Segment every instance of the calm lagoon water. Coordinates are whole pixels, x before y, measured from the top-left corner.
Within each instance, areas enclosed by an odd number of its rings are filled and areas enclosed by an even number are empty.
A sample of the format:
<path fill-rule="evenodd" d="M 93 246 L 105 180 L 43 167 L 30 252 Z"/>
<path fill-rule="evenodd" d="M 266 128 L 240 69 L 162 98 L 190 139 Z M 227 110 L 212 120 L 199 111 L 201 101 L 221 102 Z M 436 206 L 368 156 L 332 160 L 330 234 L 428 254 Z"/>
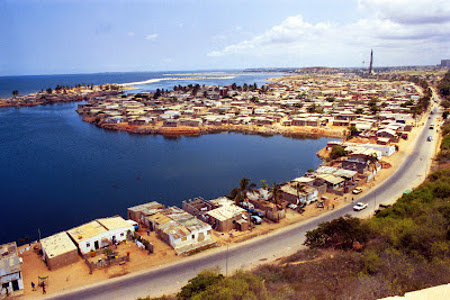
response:
<path fill-rule="evenodd" d="M 224 195 L 245 176 L 257 183 L 263 178 L 269 183 L 286 181 L 301 175 L 309 168 L 314 168 L 322 162 L 314 155 L 330 139 L 295 139 L 278 136 L 266 137 L 230 133 L 168 139 L 158 136 L 142 136 L 119 132 L 106 131 L 84 122 L 75 111 L 77 104 L 72 103 L 19 109 L 11 108 L 0 110 L 0 181 L 1 185 L 0 204 L 0 244 L 28 236 L 35 240 L 39 227 L 43 237 L 76 226 L 93 219 L 117 214 L 125 216 L 127 207 L 154 200 L 169 205 L 181 206 L 181 201 L 199 196 L 209 199 Z"/>
<path fill-rule="evenodd" d="M 181 206 L 181 201 L 198 196 L 210 199 L 224 195 L 245 176 L 257 184 L 263 178 L 269 183 L 286 181 L 301 175 L 309 168 L 314 168 L 322 162 L 314 155 L 330 139 L 295 139 L 278 136 L 271 137 L 237 134 L 220 134 L 169 139 L 158 136 L 142 136 L 119 132 L 106 131 L 84 122 L 75 111 L 78 103 L 71 103 L 18 109 L 14 108 L 0 109 L 0 244 L 26 237 L 36 240 L 39 227 L 43 237 L 80 225 L 93 219 L 117 214 L 125 216 L 127 207 L 150 201 L 158 201 L 168 205 Z M 192 75 L 180 75 L 176 72 L 114 73 L 0 77 L 0 97 L 9 96 L 12 90 L 18 89 L 21 94 L 38 91 L 57 84 L 72 85 L 79 83 L 134 82 L 153 78 L 184 77 Z M 139 85 L 140 90 L 151 91 L 157 88 L 171 89 L 174 85 L 199 84 L 226 85 L 235 82 L 239 85 L 256 82 L 260 87 L 267 78 L 281 75 L 272 73 L 256 73 L 224 72 L 216 75 L 233 76 L 232 79 L 171 80 Z"/>

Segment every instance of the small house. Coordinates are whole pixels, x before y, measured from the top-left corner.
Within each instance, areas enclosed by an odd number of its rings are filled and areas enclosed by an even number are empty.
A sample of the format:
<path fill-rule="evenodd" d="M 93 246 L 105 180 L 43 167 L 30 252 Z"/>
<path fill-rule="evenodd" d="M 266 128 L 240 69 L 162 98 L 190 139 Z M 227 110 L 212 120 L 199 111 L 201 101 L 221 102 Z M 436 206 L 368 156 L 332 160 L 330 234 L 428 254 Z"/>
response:
<path fill-rule="evenodd" d="M 76 246 L 66 232 L 61 232 L 45 238 L 40 241 L 41 245 L 43 258 L 48 268 L 52 270 L 69 265 L 78 261 L 79 257 L 78 254 L 78 250 Z"/>
<path fill-rule="evenodd" d="M 177 254 L 183 254 L 215 243 L 211 235 L 211 226 L 208 224 L 203 222 L 186 212 L 176 207 L 171 207 L 146 218 L 151 222 L 151 223 L 157 234 L 162 240 L 172 246 Z"/>
<path fill-rule="evenodd" d="M 0 282 L 1 284 L 0 295 L 6 294 L 6 288 L 10 294 L 13 292 L 22 290 L 24 289 L 22 272 L 21 269 L 21 260 L 18 254 L 16 242 L 11 242 L 11 243 L 0 245 Z"/>
<path fill-rule="evenodd" d="M 155 201 L 135 206 L 127 209 L 127 218 L 135 221 L 139 224 L 146 225 L 144 226 L 150 227 L 148 226 L 150 225 L 145 222 L 145 217 L 150 216 L 161 210 L 165 208 L 165 206 Z"/>
<path fill-rule="evenodd" d="M 134 227 L 119 216 L 116 216 L 111 218 L 105 218 L 92 221 L 67 231 L 68 234 L 77 246 L 80 253 L 83 255 L 87 254 L 92 251 L 95 251 L 126 239 L 128 235 L 133 234 L 135 229 Z"/>
<path fill-rule="evenodd" d="M 235 228 L 235 223 L 240 220 L 241 220 L 243 215 L 246 211 L 244 209 L 233 204 L 225 205 L 212 210 L 206 213 L 209 218 L 209 224 L 211 224 L 212 228 L 218 231 L 225 232 Z"/>

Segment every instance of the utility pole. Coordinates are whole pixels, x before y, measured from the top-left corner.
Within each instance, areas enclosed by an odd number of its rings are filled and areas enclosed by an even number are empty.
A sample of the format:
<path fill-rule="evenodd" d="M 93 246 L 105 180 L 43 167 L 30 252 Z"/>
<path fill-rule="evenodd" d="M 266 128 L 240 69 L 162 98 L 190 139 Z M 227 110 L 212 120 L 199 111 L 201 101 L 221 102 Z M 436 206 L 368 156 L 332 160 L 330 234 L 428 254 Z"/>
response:
<path fill-rule="evenodd" d="M 229 245 L 227 241 L 226 259 L 226 278 L 228 275 L 228 251 Z"/>

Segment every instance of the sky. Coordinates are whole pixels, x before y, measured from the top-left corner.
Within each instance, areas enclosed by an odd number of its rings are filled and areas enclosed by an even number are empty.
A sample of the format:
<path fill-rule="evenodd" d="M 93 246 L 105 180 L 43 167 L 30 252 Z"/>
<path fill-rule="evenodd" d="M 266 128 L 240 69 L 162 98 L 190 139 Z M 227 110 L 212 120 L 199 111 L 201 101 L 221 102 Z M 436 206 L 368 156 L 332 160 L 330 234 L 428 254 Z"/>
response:
<path fill-rule="evenodd" d="M 450 0 L 338 0 L 175 0 L 0 0 L 0 76 L 15 75 L 112 72 L 239 69 L 263 67 L 303 67 L 318 66 L 341 67 L 367 67 L 370 59 L 370 49 L 374 50 L 374 66 L 431 65 L 440 64 L 440 59 L 450 59 Z"/>

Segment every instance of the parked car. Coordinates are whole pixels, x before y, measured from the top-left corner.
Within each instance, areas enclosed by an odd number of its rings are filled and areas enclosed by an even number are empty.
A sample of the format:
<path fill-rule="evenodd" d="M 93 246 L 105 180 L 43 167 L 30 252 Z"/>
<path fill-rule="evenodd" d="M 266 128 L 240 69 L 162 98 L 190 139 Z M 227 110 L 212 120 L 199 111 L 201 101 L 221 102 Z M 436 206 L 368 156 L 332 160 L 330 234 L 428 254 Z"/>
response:
<path fill-rule="evenodd" d="M 252 217 L 251 215 L 251 220 L 254 224 L 258 225 L 262 223 L 262 219 L 259 217 L 255 215 L 253 215 Z"/>
<path fill-rule="evenodd" d="M 261 211 L 257 210 L 253 210 L 251 213 L 253 214 L 251 215 L 257 216 L 261 218 L 262 218 L 264 217 L 264 213 Z"/>
<path fill-rule="evenodd" d="M 358 194 L 362 192 L 363 190 L 360 188 L 356 188 L 351 192 L 354 194 Z"/>
<path fill-rule="evenodd" d="M 298 207 L 296 204 L 290 203 L 286 206 L 289 208 L 293 210 L 296 210 Z"/>
<path fill-rule="evenodd" d="M 356 205 L 353 206 L 353 210 L 358 211 L 360 211 L 368 207 L 368 204 L 366 203 L 361 202 L 357 202 Z"/>
<path fill-rule="evenodd" d="M 434 129 L 434 127 L 435 126 L 431 125 L 429 127 L 430 130 Z"/>
<path fill-rule="evenodd" d="M 240 204 L 242 208 L 243 208 L 248 211 L 252 210 L 253 208 L 254 210 L 254 205 L 251 203 L 246 201 L 242 201 Z"/>
<path fill-rule="evenodd" d="M 428 136 L 427 141 L 430 142 L 432 141 L 432 137 L 430 136 Z"/>

